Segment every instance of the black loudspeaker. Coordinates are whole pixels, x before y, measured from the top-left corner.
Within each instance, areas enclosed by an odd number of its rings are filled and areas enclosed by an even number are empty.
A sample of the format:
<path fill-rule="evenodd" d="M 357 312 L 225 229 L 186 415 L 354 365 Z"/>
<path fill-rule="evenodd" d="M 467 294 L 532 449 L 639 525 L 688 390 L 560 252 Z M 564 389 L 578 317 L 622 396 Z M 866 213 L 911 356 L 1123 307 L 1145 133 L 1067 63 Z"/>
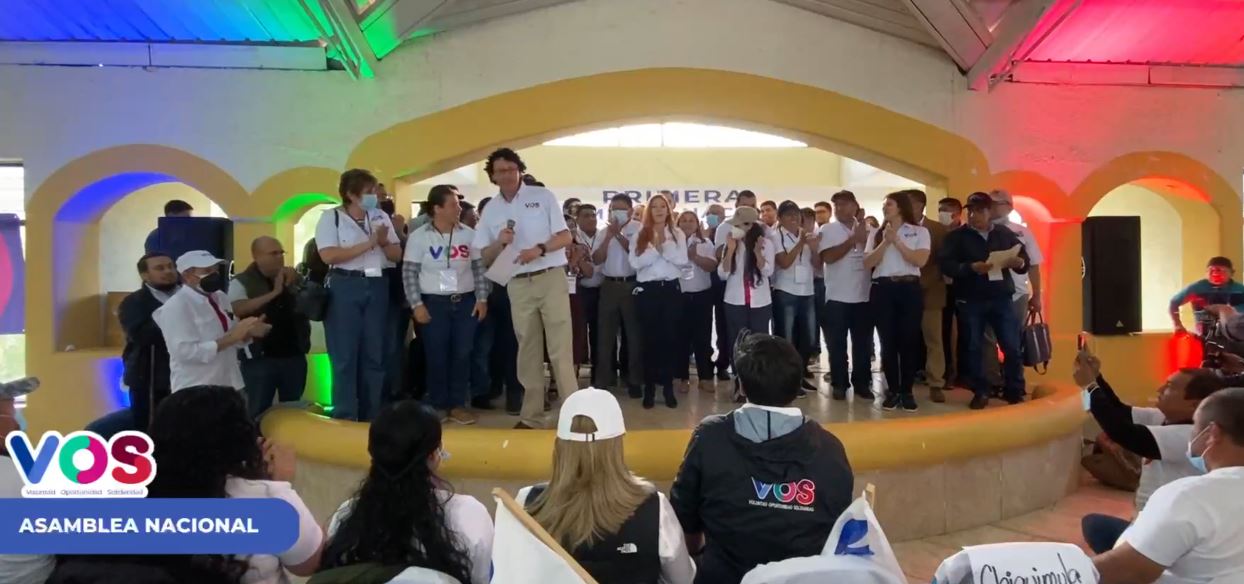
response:
<path fill-rule="evenodd" d="M 1097 335 L 1115 335 L 1141 332 L 1141 287 L 1140 218 L 1133 216 L 1120 217 L 1087 217 L 1082 225 L 1082 250 L 1083 320 L 1085 330 Z"/>
<path fill-rule="evenodd" d="M 227 261 L 222 265 L 221 272 L 227 281 L 231 273 L 234 258 L 233 241 L 233 222 L 225 218 L 201 217 L 161 217 L 158 221 L 158 249 L 168 254 L 174 261 L 187 251 L 204 250 L 216 257 Z"/>

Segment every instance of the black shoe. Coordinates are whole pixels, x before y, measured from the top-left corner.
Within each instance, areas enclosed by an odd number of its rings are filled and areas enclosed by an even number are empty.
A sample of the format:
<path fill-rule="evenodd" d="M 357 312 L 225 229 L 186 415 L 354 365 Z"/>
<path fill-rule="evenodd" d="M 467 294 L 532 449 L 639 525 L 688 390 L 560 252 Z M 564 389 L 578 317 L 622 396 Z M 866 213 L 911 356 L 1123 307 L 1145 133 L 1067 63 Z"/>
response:
<path fill-rule="evenodd" d="M 536 428 L 525 423 L 520 421 L 519 423 L 514 426 L 514 430 L 531 430 Z"/>
<path fill-rule="evenodd" d="M 552 404 L 549 399 L 546 398 L 544 401 L 544 406 L 543 411 L 547 413 L 548 412 L 550 412 L 552 408 Z"/>
<path fill-rule="evenodd" d="M 628 387 L 628 393 L 629 397 L 634 398 L 639 398 L 644 396 L 644 391 L 638 386 L 632 385 Z"/>
<path fill-rule="evenodd" d="M 717 380 L 722 381 L 730 381 L 731 377 L 729 373 L 726 369 L 720 369 L 716 376 Z"/>
<path fill-rule="evenodd" d="M 506 410 L 506 414 L 512 416 L 517 416 L 521 415 L 521 408 L 511 408 L 507 406 Z"/>
<path fill-rule="evenodd" d="M 857 398 L 862 399 L 871 400 L 875 399 L 875 395 L 873 391 L 867 386 L 862 387 L 858 386 L 854 391 Z"/>
<path fill-rule="evenodd" d="M 484 411 L 488 411 L 496 409 L 489 398 L 485 397 L 476 397 L 471 400 L 470 404 L 472 409 Z"/>
<path fill-rule="evenodd" d="M 807 397 L 808 393 L 805 389 L 801 388 L 799 389 L 798 389 L 796 397 L 799 399 L 804 399 Z"/>
<path fill-rule="evenodd" d="M 559 400 L 559 396 L 558 389 L 554 386 L 548 389 L 546 401 L 555 403 Z"/>
<path fill-rule="evenodd" d="M 919 410 L 917 403 L 912 394 L 903 394 L 900 399 L 902 408 L 905 412 L 916 412 Z"/>
<path fill-rule="evenodd" d="M 654 408 L 655 404 L 654 395 L 644 395 L 642 401 L 642 407 L 645 409 L 650 409 Z"/>
<path fill-rule="evenodd" d="M 881 409 L 885 411 L 895 411 L 901 404 L 900 397 L 896 393 L 891 393 L 886 397 L 881 406 Z"/>
<path fill-rule="evenodd" d="M 672 408 L 676 408 L 678 404 L 673 387 L 671 386 L 665 386 L 663 389 L 664 402 L 667 407 Z"/>
<path fill-rule="evenodd" d="M 832 398 L 837 401 L 846 401 L 846 389 L 842 388 L 834 388 L 832 391 Z"/>
<path fill-rule="evenodd" d="M 987 406 L 988 402 L 988 396 L 984 394 L 975 394 L 969 405 L 970 409 L 974 410 L 978 410 L 983 409 Z"/>
<path fill-rule="evenodd" d="M 1015 405 L 1025 402 L 1023 395 L 1015 397 L 1009 397 L 1005 399 L 1009 405 Z"/>
<path fill-rule="evenodd" d="M 814 392 L 818 390 L 817 386 L 811 383 L 808 379 L 804 379 L 801 384 L 802 390 L 812 391 Z"/>

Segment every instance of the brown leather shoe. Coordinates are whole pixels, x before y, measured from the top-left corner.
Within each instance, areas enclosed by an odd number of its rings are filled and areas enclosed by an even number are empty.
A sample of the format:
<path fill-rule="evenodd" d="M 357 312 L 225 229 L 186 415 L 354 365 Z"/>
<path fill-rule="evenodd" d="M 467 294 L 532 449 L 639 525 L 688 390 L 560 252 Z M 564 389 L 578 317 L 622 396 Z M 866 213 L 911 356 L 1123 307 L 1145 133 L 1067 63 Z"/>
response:
<path fill-rule="evenodd" d="M 932 402 L 939 403 L 945 403 L 946 400 L 943 389 L 935 387 L 930 389 L 930 398 Z"/>
<path fill-rule="evenodd" d="M 472 412 L 463 408 L 452 408 L 447 415 L 448 420 L 461 425 L 472 425 L 478 422 L 478 416 Z"/>

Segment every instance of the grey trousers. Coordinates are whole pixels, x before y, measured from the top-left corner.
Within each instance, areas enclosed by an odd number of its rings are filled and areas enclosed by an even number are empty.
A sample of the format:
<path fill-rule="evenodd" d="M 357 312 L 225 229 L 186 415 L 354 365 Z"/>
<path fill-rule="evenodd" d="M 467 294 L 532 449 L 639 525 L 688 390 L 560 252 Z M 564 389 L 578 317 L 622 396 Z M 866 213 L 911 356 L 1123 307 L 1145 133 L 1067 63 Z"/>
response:
<path fill-rule="evenodd" d="M 988 383 L 993 387 L 1002 387 L 1004 383 L 1001 373 L 996 337 L 992 329 L 986 325 L 984 332 L 984 337 L 982 342 L 983 362 L 983 374 Z M 1029 295 L 1024 295 L 1012 301 L 1012 307 L 1015 313 L 1022 333 L 1028 312 Z"/>

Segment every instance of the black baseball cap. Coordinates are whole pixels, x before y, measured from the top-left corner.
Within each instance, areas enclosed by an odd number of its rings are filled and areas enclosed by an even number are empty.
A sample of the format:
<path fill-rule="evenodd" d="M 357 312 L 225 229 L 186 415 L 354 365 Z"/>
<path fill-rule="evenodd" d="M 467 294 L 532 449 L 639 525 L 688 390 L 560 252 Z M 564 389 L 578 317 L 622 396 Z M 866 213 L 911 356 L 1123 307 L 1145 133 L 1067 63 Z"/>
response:
<path fill-rule="evenodd" d="M 778 208 L 778 215 L 781 216 L 790 213 L 800 213 L 801 211 L 799 205 L 792 201 L 787 200 L 782 202 Z"/>
<path fill-rule="evenodd" d="M 993 201 L 992 199 L 988 194 L 977 192 L 969 196 L 964 206 L 969 209 L 984 208 L 991 208 Z"/>

